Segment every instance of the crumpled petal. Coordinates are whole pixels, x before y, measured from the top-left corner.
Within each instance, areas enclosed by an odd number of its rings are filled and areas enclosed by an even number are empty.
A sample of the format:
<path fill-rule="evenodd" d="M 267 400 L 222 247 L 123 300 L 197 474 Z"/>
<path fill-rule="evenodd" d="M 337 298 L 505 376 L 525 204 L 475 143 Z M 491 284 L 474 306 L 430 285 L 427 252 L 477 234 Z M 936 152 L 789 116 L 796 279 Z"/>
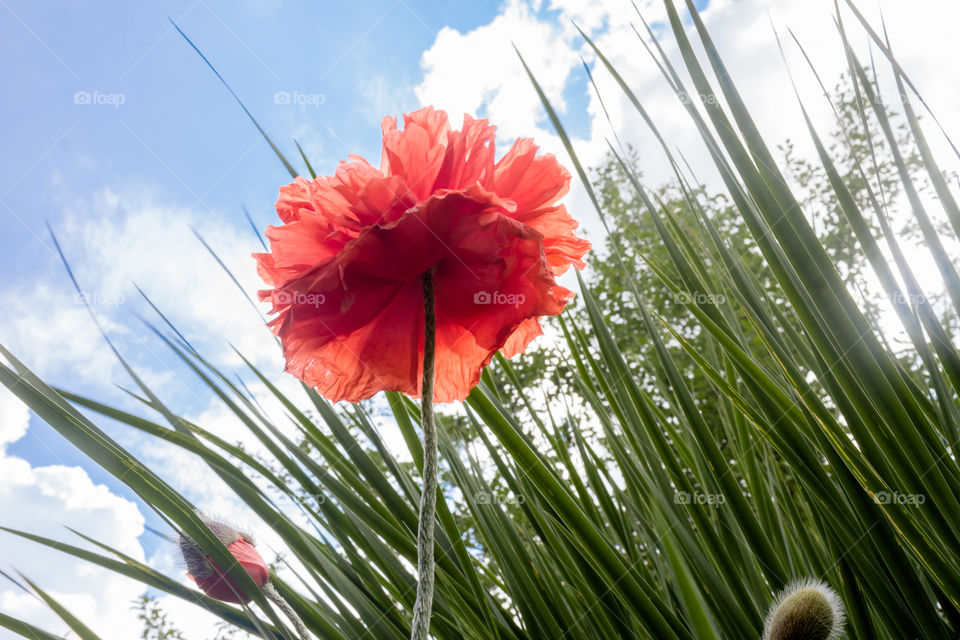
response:
<path fill-rule="evenodd" d="M 433 185 L 445 157 L 449 127 L 448 115 L 443 111 L 427 107 L 404 116 L 404 127 L 401 131 L 396 128 L 396 118 L 389 116 L 382 120 L 383 144 L 381 170 L 385 176 L 396 175 L 402 177 L 413 196 L 420 200 L 426 199 L 433 192 Z"/>
<path fill-rule="evenodd" d="M 514 217 L 543 234 L 547 258 L 556 274 L 560 275 L 572 265 L 581 270 L 585 265 L 581 258 L 590 247 L 590 243 L 574 234 L 578 224 L 569 214 L 564 206 L 555 203 L 569 191 L 570 174 L 556 159 L 552 154 L 537 155 L 538 148 L 531 139 L 518 139 L 507 153 L 496 164 L 492 188 L 501 197 L 513 200 L 517 205 Z"/>
<path fill-rule="evenodd" d="M 256 255 L 260 275 L 271 288 L 260 292 L 261 299 L 272 302 L 270 326 L 282 342 L 287 369 L 331 401 L 358 401 L 386 389 L 419 397 L 423 354 L 423 273 L 434 272 L 437 336 L 434 401 L 445 402 L 463 400 L 497 350 L 512 357 L 542 333 L 538 317 L 559 314 L 573 293 L 556 284 L 555 276 L 573 265 L 580 268 L 589 243 L 573 235 L 577 224 L 558 201 L 567 192 L 571 175 L 550 155 L 539 155 L 531 140 L 518 140 L 502 159 L 495 163 L 495 128 L 485 120 L 465 116 L 461 131 L 451 130 L 446 113 L 428 107 L 404 116 L 403 130 L 392 117 L 383 118 L 383 151 L 379 170 L 357 157 L 340 164 L 334 176 L 307 180 L 300 178 L 281 189 L 276 208 L 283 225 L 267 228 L 270 252 Z"/>
<path fill-rule="evenodd" d="M 462 131 L 449 131 L 444 161 L 434 183 L 434 190 L 447 189 L 466 189 L 476 183 L 488 188 L 494 176 L 495 136 L 496 128 L 485 119 L 475 119 L 465 113 Z"/>

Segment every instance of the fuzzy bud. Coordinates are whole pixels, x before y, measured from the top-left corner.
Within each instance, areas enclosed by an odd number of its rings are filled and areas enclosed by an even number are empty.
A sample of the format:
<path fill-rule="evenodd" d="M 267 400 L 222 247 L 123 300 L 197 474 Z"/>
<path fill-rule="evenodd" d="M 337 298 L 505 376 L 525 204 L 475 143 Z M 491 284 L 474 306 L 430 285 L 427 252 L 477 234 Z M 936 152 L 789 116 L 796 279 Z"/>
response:
<path fill-rule="evenodd" d="M 196 543 L 188 537 L 182 535 L 179 540 L 180 551 L 187 568 L 188 575 L 206 595 L 222 601 L 236 603 L 246 603 L 251 600 L 212 560 L 209 556 L 205 555 Z M 255 548 L 252 537 L 224 523 L 204 518 L 204 522 L 215 536 L 223 543 L 236 560 L 247 572 L 258 586 L 262 587 L 269 581 L 269 568 Z"/>
<path fill-rule="evenodd" d="M 806 579 L 793 582 L 782 591 L 771 606 L 765 622 L 763 640 L 835 640 L 839 638 L 843 627 L 845 616 L 843 606 L 835 591 L 819 580 Z"/>

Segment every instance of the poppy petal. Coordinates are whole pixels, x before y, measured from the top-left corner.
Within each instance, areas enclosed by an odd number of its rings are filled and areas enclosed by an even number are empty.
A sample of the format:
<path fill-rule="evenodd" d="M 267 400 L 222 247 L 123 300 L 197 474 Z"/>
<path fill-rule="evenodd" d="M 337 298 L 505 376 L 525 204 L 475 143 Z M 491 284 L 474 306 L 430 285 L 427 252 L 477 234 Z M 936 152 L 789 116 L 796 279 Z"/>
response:
<path fill-rule="evenodd" d="M 260 292 L 260 299 L 272 302 L 270 327 L 281 339 L 288 370 L 332 401 L 364 399 L 383 389 L 419 396 L 423 351 L 423 310 L 422 275 L 430 269 L 434 274 L 437 324 L 435 402 L 463 400 L 497 350 L 514 356 L 542 333 L 538 317 L 559 314 L 573 293 L 556 284 L 555 277 L 571 266 L 581 268 L 589 243 L 573 234 L 578 225 L 558 201 L 569 189 L 570 175 L 551 154 L 541 155 L 531 140 L 520 139 L 495 163 L 495 128 L 485 120 L 465 116 L 462 130 L 452 131 L 445 112 L 428 107 L 405 115 L 403 130 L 391 116 L 382 121 L 383 145 L 380 169 L 355 156 L 340 165 L 334 175 L 309 181 L 301 178 L 282 188 L 276 206 L 282 225 L 267 229 L 271 252 L 256 255 L 260 275 L 271 288 Z"/>

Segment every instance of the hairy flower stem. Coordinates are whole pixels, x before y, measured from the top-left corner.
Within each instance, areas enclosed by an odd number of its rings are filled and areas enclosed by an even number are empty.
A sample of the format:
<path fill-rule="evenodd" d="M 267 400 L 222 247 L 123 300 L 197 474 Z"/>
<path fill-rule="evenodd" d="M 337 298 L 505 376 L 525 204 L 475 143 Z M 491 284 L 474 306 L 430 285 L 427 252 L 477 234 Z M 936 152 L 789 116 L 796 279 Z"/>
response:
<path fill-rule="evenodd" d="M 284 598 L 278 592 L 271 582 L 266 582 L 262 588 L 263 595 L 272 602 L 289 618 L 297 633 L 300 640 L 310 640 L 310 636 L 306 627 L 296 612 Z"/>
<path fill-rule="evenodd" d="M 421 393 L 421 421 L 424 442 L 423 485 L 419 511 L 418 540 L 418 560 L 417 564 L 418 578 L 416 598 L 414 606 L 411 640 L 428 640 L 434 589 L 434 532 L 435 528 L 438 462 L 438 446 L 433 407 L 433 391 L 435 356 L 436 326 L 433 273 L 429 271 L 423 275 L 424 308 L 424 348 Z"/>

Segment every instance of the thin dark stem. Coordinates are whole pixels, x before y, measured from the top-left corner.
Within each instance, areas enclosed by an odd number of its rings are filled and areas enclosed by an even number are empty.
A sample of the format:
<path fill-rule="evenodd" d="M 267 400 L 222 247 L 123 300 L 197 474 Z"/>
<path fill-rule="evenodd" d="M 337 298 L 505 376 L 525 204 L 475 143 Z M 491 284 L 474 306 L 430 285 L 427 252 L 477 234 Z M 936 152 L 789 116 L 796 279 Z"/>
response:
<path fill-rule="evenodd" d="M 430 270 L 423 275 L 424 309 L 424 349 L 421 391 L 421 421 L 424 442 L 423 487 L 420 504 L 418 534 L 418 578 L 416 598 L 414 606 L 411 640 L 428 640 L 434 588 L 434 532 L 435 526 L 438 464 L 438 443 L 433 408 L 433 391 L 435 356 L 436 326 L 433 275 Z"/>

